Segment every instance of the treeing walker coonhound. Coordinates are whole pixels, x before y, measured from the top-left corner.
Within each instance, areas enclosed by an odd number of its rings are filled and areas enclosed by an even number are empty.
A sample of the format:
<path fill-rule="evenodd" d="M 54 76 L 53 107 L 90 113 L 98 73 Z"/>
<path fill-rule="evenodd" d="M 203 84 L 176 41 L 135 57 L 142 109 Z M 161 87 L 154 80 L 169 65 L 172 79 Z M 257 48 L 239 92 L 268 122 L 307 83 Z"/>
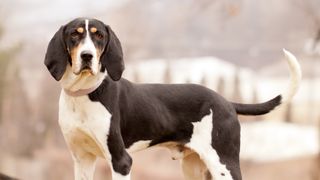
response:
<path fill-rule="evenodd" d="M 284 49 L 285 55 L 290 68 L 291 80 L 286 92 L 264 103 L 258 104 L 242 104 L 229 102 L 213 91 L 200 85 L 188 84 L 136 84 L 121 78 L 124 68 L 123 54 L 120 41 L 110 27 L 98 20 L 87 18 L 78 18 L 61 27 L 52 38 L 48 46 L 45 58 L 45 64 L 53 77 L 60 82 L 62 89 L 59 104 L 59 124 L 61 128 L 74 162 L 75 180 L 93 180 L 96 158 L 101 156 L 110 163 L 113 180 L 130 180 L 132 160 L 129 153 L 141 150 L 149 147 L 160 146 L 169 148 L 172 153 L 173 159 L 181 159 L 185 179 L 192 180 L 212 179 L 219 180 L 242 180 L 239 162 L 240 140 L 240 125 L 236 114 L 249 115 L 261 115 L 269 112 L 279 105 L 290 100 L 297 91 L 301 77 L 300 67 L 295 57 Z"/>

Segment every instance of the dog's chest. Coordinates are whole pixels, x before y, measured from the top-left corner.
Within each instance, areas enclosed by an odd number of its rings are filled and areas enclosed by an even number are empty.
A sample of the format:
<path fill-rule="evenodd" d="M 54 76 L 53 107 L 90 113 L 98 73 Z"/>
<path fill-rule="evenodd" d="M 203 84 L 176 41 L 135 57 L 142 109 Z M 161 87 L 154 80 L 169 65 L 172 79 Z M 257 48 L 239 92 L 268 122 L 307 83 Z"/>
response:
<path fill-rule="evenodd" d="M 62 91 L 60 98 L 59 107 L 59 123 L 67 143 L 72 150 L 80 151 L 84 151 L 106 158 L 108 157 L 107 138 L 110 126 L 111 115 L 105 107 L 99 102 L 94 102 L 89 99 L 88 96 L 75 97 L 71 97 L 67 95 Z"/>

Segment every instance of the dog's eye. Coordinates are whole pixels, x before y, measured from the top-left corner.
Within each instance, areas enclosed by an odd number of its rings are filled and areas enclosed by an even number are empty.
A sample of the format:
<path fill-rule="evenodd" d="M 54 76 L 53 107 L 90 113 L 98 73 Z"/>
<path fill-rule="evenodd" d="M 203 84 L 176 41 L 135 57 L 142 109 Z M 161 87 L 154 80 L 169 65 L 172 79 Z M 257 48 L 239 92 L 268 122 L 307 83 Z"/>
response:
<path fill-rule="evenodd" d="M 75 32 L 72 32 L 70 36 L 71 36 L 72 39 L 77 39 L 79 37 L 79 33 L 77 31 L 73 31 Z"/>
<path fill-rule="evenodd" d="M 101 40 L 105 37 L 104 36 L 101 32 L 96 31 L 98 32 L 94 33 L 94 37 L 100 40 Z"/>

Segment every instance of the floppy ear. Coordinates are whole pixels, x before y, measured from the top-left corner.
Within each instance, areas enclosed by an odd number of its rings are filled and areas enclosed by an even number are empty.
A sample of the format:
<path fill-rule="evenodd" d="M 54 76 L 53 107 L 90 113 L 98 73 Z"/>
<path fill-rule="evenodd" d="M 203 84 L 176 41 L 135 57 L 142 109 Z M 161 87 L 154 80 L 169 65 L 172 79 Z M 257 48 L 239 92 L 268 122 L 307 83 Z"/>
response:
<path fill-rule="evenodd" d="M 121 77 L 124 70 L 123 54 L 121 44 L 119 40 L 115 34 L 108 25 L 106 28 L 108 35 L 108 41 L 105 48 L 104 52 L 101 57 L 101 60 L 102 68 L 107 69 L 108 74 L 114 81 L 118 81 Z"/>
<path fill-rule="evenodd" d="M 55 79 L 55 80 L 59 81 L 62 77 L 66 69 L 67 64 L 70 58 L 67 50 L 66 47 L 64 39 L 64 26 L 62 26 L 55 34 L 49 43 L 45 57 L 45 59 L 44 63 L 51 74 Z"/>

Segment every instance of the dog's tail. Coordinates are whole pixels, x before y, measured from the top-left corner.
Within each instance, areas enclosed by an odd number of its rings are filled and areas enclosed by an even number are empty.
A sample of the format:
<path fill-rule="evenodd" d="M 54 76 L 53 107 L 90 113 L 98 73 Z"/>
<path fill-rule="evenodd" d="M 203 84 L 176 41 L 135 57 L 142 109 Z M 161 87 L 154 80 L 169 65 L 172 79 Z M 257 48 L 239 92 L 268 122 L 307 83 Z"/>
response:
<path fill-rule="evenodd" d="M 284 49 L 283 49 L 286 59 L 290 69 L 290 77 L 291 75 L 289 86 L 286 90 L 285 92 L 266 102 L 258 104 L 248 104 L 232 103 L 237 113 L 237 114 L 248 115 L 261 115 L 265 114 L 269 112 L 281 104 L 283 104 L 289 102 L 296 93 L 299 87 L 301 80 L 301 69 L 299 64 L 295 56 L 288 51 Z"/>

